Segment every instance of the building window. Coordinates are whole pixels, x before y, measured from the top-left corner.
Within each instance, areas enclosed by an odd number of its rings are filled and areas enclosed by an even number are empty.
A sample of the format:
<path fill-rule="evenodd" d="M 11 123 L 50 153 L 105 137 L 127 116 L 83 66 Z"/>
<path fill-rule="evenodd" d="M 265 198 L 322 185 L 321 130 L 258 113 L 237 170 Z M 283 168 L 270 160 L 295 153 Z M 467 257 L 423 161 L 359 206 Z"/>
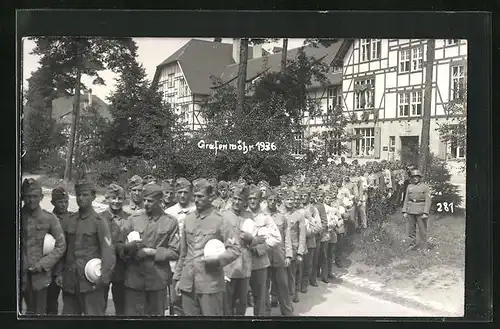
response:
<path fill-rule="evenodd" d="M 423 47 L 412 48 L 412 71 L 417 71 L 422 69 Z"/>
<path fill-rule="evenodd" d="M 355 109 L 363 109 L 374 108 L 374 98 L 375 78 L 370 78 L 372 79 L 361 80 L 355 81 Z"/>
<path fill-rule="evenodd" d="M 337 156 L 341 155 L 342 151 L 341 134 L 338 132 L 330 131 L 329 133 L 328 131 L 329 138 L 327 146 L 328 148 L 328 153 L 331 157 L 332 155 Z"/>
<path fill-rule="evenodd" d="M 298 132 L 294 133 L 294 140 L 292 152 L 295 155 L 303 155 L 303 148 L 304 132 L 302 131 L 303 132 Z"/>
<path fill-rule="evenodd" d="M 382 56 L 380 54 L 381 50 L 381 40 L 379 39 L 360 39 L 361 57 L 361 62 L 377 59 L 378 59 Z"/>
<path fill-rule="evenodd" d="M 400 50 L 400 60 L 399 71 L 402 72 L 409 72 L 410 70 L 410 49 Z"/>
<path fill-rule="evenodd" d="M 342 65 L 334 65 L 333 68 L 333 73 L 341 73 L 343 69 Z"/>
<path fill-rule="evenodd" d="M 328 89 L 328 103 L 329 109 L 332 109 L 339 105 L 342 105 L 342 93 L 341 88 L 340 86 L 336 86 Z"/>
<path fill-rule="evenodd" d="M 401 73 L 408 72 L 412 71 L 412 72 L 421 70 L 423 61 L 423 47 L 415 47 L 417 48 L 405 49 L 400 51 L 399 66 L 399 72 Z"/>
<path fill-rule="evenodd" d="M 360 138 L 356 140 L 356 151 L 355 156 L 362 157 L 370 156 L 374 156 L 375 137 L 374 128 L 358 128 L 354 130 L 356 134 Z"/>
<path fill-rule="evenodd" d="M 189 106 L 187 105 L 182 105 L 181 108 L 181 115 L 185 121 L 189 121 Z"/>
<path fill-rule="evenodd" d="M 389 139 L 389 152 L 395 152 L 395 136 L 390 136 Z"/>
<path fill-rule="evenodd" d="M 168 74 L 167 82 L 168 84 L 168 88 L 174 88 L 174 75 L 176 74 L 172 73 L 170 74 Z"/>
<path fill-rule="evenodd" d="M 185 79 L 183 78 L 181 78 L 179 82 L 179 97 L 185 97 L 189 95 L 189 89 Z"/>
<path fill-rule="evenodd" d="M 399 117 L 412 116 L 422 116 L 422 91 L 404 92 L 399 94 L 399 102 L 398 106 L 399 110 L 398 115 Z M 411 107 L 411 112 L 409 111 Z"/>
<path fill-rule="evenodd" d="M 445 39 L 445 45 L 448 46 L 454 45 L 458 44 L 460 40 L 458 39 Z"/>
<path fill-rule="evenodd" d="M 451 66 L 452 76 L 452 83 L 451 100 L 453 101 L 458 100 L 462 100 L 464 95 L 465 81 L 465 69 L 464 65 L 454 65 L 456 66 Z"/>

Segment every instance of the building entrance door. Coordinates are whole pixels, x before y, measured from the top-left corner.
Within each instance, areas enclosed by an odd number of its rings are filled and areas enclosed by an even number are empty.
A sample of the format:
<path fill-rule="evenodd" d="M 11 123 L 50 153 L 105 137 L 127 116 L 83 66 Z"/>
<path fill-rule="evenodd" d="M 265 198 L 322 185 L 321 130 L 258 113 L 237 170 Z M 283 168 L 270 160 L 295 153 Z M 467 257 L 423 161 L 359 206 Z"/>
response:
<path fill-rule="evenodd" d="M 419 143 L 419 136 L 400 136 L 401 144 L 401 149 L 400 151 L 401 161 L 408 164 L 418 165 Z"/>

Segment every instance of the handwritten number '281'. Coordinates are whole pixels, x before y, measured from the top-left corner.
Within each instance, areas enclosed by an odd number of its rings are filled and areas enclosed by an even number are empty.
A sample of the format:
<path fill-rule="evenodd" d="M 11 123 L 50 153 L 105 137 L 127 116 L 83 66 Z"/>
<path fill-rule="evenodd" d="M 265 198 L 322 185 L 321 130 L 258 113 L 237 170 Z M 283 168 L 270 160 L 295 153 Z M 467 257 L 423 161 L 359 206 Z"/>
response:
<path fill-rule="evenodd" d="M 438 202 L 437 205 L 437 211 L 440 212 L 448 212 L 453 213 L 454 211 L 454 207 L 453 203 L 443 202 Z"/>

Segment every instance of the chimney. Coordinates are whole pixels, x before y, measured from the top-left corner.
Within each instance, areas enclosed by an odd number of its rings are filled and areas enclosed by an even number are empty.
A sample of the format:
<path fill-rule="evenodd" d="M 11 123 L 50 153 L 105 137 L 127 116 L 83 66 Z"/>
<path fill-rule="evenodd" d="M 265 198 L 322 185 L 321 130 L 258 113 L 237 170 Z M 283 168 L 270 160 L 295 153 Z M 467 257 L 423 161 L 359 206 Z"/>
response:
<path fill-rule="evenodd" d="M 233 59 L 235 62 L 235 63 L 239 64 L 240 45 L 240 39 L 234 38 L 233 41 L 233 50 L 232 55 L 233 53 Z"/>
<path fill-rule="evenodd" d="M 262 57 L 263 50 L 262 45 L 258 44 L 259 45 L 253 45 L 252 50 L 253 48 L 253 59 Z"/>

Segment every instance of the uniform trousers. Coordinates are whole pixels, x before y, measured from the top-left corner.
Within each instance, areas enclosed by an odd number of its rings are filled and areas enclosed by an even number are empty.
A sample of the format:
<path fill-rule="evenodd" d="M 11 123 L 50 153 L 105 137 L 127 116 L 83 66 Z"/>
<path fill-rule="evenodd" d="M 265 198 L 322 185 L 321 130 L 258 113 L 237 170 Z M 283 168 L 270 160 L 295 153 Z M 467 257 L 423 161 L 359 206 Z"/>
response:
<path fill-rule="evenodd" d="M 268 296 L 266 292 L 267 274 L 267 268 L 258 269 L 252 270 L 250 281 L 250 285 L 254 301 L 254 316 L 265 316 L 266 306 L 266 297 Z"/>
<path fill-rule="evenodd" d="M 300 289 L 300 285 L 302 278 L 302 264 L 293 259 L 290 263 L 289 267 L 287 268 L 288 280 L 288 285 L 289 293 L 291 297 L 297 296 L 298 292 Z"/>
<path fill-rule="evenodd" d="M 422 248 L 427 249 L 427 228 L 428 218 L 423 219 L 421 213 L 420 215 L 412 214 L 408 214 L 408 233 L 410 240 L 411 245 L 416 245 L 416 228 L 418 224 L 418 227 L 420 242 L 422 244 Z"/>
<path fill-rule="evenodd" d="M 47 306 L 47 287 L 39 290 L 34 290 L 32 284 L 31 278 L 31 274 L 28 274 L 28 278 L 26 284 L 22 293 L 21 300 L 24 299 L 26 306 L 26 314 L 31 315 L 45 315 Z"/>
<path fill-rule="evenodd" d="M 119 282 L 112 282 L 111 285 L 112 298 L 113 300 L 115 311 L 116 316 L 125 316 L 125 292 L 124 281 Z M 110 286 L 108 285 L 104 290 L 105 305 L 104 308 L 106 311 L 107 306 Z"/>
<path fill-rule="evenodd" d="M 308 248 L 308 252 L 304 256 L 302 267 L 303 268 L 302 277 L 302 286 L 301 284 L 302 289 L 306 289 L 310 282 L 311 272 L 314 272 L 313 267 L 314 258 L 315 254 L 315 249 L 317 248 Z"/>
<path fill-rule="evenodd" d="M 51 282 L 47 290 L 47 314 L 50 315 L 58 315 L 59 306 L 59 302 L 58 302 L 61 289 L 56 283 L 55 281 L 55 277 L 53 277 Z"/>
<path fill-rule="evenodd" d="M 175 292 L 175 283 L 170 284 L 170 296 L 166 296 L 170 298 L 170 314 L 173 315 L 182 315 L 182 304 L 181 297 L 183 296 L 178 296 Z"/>
<path fill-rule="evenodd" d="M 63 315 L 78 315 L 101 316 L 105 316 L 105 300 L 103 297 L 104 291 L 103 293 L 104 287 L 99 287 L 94 290 L 82 293 L 79 292 L 75 293 L 63 292 Z"/>
<path fill-rule="evenodd" d="M 272 289 L 276 294 L 282 316 L 293 316 L 293 309 L 290 296 L 289 291 L 287 276 L 287 269 L 284 267 L 269 267 L 267 271 L 266 304 L 266 315 L 269 316 L 271 315 L 271 299 L 269 294 Z"/>
<path fill-rule="evenodd" d="M 329 269 L 328 266 L 329 255 L 328 252 L 331 244 L 332 246 L 332 250 L 334 244 L 332 244 L 327 241 L 324 242 L 320 242 L 319 246 L 320 247 L 316 249 L 319 251 L 319 259 L 317 267 L 317 272 L 321 275 L 321 279 L 325 282 L 328 278 Z"/>
<path fill-rule="evenodd" d="M 226 282 L 226 289 L 224 299 L 224 312 L 226 316 L 245 316 L 247 307 L 247 297 L 249 282 L 250 278 L 231 278 L 231 282 Z"/>
<path fill-rule="evenodd" d="M 164 316 L 165 306 L 165 299 L 166 289 L 148 291 L 142 290 L 136 290 L 125 286 L 125 315 L 130 316 Z"/>
<path fill-rule="evenodd" d="M 318 234 L 315 239 L 316 247 L 314 251 L 313 259 L 312 262 L 312 266 L 311 270 L 309 274 L 309 282 L 313 285 L 315 285 L 317 281 L 317 278 L 319 275 L 320 261 L 319 263 L 321 252 L 322 254 L 321 247 L 321 238 Z"/>
<path fill-rule="evenodd" d="M 350 214 L 350 218 L 353 222 L 355 228 L 357 228 L 360 226 L 364 228 L 366 228 L 367 224 L 366 207 L 366 201 L 362 201 L 359 205 L 354 205 L 351 209 Z"/>
<path fill-rule="evenodd" d="M 182 308 L 185 316 L 224 316 L 224 291 L 219 292 L 206 294 L 202 294 L 194 292 L 188 292 L 182 291 Z"/>

